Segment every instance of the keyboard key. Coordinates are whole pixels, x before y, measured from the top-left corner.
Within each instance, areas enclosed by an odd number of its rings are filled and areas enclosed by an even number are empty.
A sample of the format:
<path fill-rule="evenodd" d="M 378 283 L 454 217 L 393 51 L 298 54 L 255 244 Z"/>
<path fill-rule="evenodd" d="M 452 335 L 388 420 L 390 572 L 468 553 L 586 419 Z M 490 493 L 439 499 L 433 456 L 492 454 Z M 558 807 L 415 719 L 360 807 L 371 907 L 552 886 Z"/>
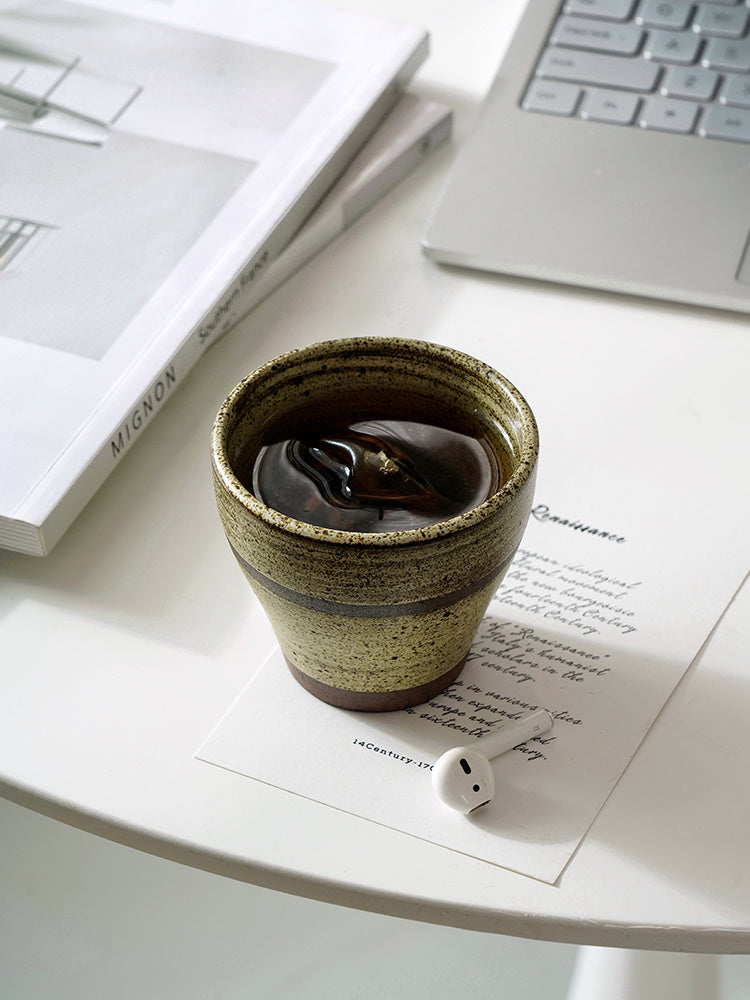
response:
<path fill-rule="evenodd" d="M 719 100 L 722 104 L 750 108 L 750 77 L 742 75 L 729 75 L 725 78 Z"/>
<path fill-rule="evenodd" d="M 624 25 L 616 23 L 606 23 L 592 18 L 564 17 L 559 18 L 550 35 L 550 44 L 615 54 L 633 55 L 640 49 L 644 33 L 641 29 L 633 25 Z"/>
<path fill-rule="evenodd" d="M 744 7 L 725 7 L 712 3 L 699 6 L 692 25 L 693 31 L 706 35 L 734 38 L 740 38 L 745 34 L 750 16 L 750 12 Z"/>
<path fill-rule="evenodd" d="M 714 105 L 707 110 L 698 129 L 698 134 L 705 138 L 729 139 L 735 141 L 750 142 L 750 111 L 734 108 L 729 108 L 718 105 Z"/>
<path fill-rule="evenodd" d="M 750 40 L 732 40 L 710 39 L 707 43 L 701 59 L 702 65 L 707 68 L 730 72 L 750 72 Z"/>
<path fill-rule="evenodd" d="M 681 101 L 660 97 L 654 97 L 646 101 L 637 124 L 642 128 L 686 134 L 693 131 L 698 113 L 698 106 Z"/>
<path fill-rule="evenodd" d="M 562 0 L 562 9 L 536 67 L 535 76 L 521 102 L 524 109 L 586 120 L 653 130 L 750 143 L 750 0 Z"/>
<path fill-rule="evenodd" d="M 549 47 L 544 52 L 537 67 L 537 76 L 547 78 L 611 88 L 647 92 L 653 91 L 660 73 L 660 66 L 640 58 L 626 58 L 553 47 Z"/>
<path fill-rule="evenodd" d="M 566 116 L 572 115 L 578 107 L 582 91 L 580 87 L 567 83 L 537 79 L 533 81 L 529 87 L 522 103 L 523 110 Z"/>
<path fill-rule="evenodd" d="M 659 89 L 662 96 L 702 101 L 710 101 L 714 96 L 720 78 L 718 72 L 695 66 L 687 68 L 674 66 L 667 69 L 663 78 Z"/>
<path fill-rule="evenodd" d="M 683 29 L 687 27 L 693 7 L 692 3 L 687 0 L 643 0 L 639 7 L 635 17 L 635 23 L 645 27 L 669 29 Z"/>
<path fill-rule="evenodd" d="M 587 94 L 581 108 L 580 115 L 582 119 L 621 125 L 629 125 L 633 122 L 641 99 L 635 94 L 621 91 L 593 88 Z"/>
<path fill-rule="evenodd" d="M 700 47 L 703 43 L 699 36 L 689 31 L 681 32 L 656 30 L 649 33 L 643 52 L 644 58 L 655 61 L 688 65 L 696 61 Z"/>
<path fill-rule="evenodd" d="M 634 0 L 568 0 L 564 5 L 565 13 L 615 20 L 625 20 L 629 17 L 634 5 Z"/>

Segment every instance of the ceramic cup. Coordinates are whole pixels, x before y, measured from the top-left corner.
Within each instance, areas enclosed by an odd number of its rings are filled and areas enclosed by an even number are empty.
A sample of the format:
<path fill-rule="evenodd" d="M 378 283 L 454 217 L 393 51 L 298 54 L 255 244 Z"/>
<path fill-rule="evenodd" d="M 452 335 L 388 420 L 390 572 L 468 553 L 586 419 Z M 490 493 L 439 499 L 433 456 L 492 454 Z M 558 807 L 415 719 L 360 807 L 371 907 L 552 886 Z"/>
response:
<path fill-rule="evenodd" d="M 212 464 L 218 512 L 234 556 L 266 611 L 292 675 L 313 695 L 342 709 L 384 711 L 410 707 L 433 698 L 459 676 L 479 624 L 520 543 L 532 505 L 538 450 L 538 434 L 534 416 L 521 394 L 507 379 L 480 361 L 452 349 L 420 341 L 394 338 L 360 338 L 329 341 L 287 353 L 254 371 L 232 391 L 219 411 L 212 434 Z M 398 531 L 370 532 L 332 530 L 289 517 L 263 504 L 244 485 L 249 460 L 260 451 L 271 426 L 303 405 L 315 404 L 349 413 L 364 397 L 398 409 L 401 419 L 426 419 L 437 414 L 458 414 L 479 429 L 507 471 L 507 479 L 493 496 L 464 513 L 428 526 Z"/>

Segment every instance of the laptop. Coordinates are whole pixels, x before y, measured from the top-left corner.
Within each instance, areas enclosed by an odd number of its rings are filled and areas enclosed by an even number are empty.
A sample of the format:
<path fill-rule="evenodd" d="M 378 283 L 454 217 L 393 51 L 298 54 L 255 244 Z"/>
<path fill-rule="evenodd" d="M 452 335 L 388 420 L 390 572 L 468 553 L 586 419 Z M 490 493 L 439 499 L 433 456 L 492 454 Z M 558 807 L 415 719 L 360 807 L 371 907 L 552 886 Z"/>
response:
<path fill-rule="evenodd" d="M 474 131 L 459 151 L 438 207 L 423 238 L 424 252 L 436 261 L 506 274 L 750 313 L 750 7 L 731 1 L 693 4 L 687 0 L 544 0 L 531 0 L 518 26 Z"/>

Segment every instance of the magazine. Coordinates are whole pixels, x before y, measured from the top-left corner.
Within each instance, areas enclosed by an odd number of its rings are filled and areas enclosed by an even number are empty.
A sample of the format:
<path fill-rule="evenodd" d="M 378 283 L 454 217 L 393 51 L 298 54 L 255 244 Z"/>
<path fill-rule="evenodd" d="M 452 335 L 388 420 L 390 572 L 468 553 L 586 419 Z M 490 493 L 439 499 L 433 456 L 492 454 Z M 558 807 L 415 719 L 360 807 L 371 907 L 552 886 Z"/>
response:
<path fill-rule="evenodd" d="M 168 6 L 152 0 L 79 3 L 45 0 L 0 10 L 0 144 L 3 148 L 3 183 L 0 198 L 0 307 L 5 320 L 0 338 L 0 546 L 42 556 L 49 551 L 213 339 L 203 328 L 224 300 L 240 302 L 251 290 L 394 104 L 402 88 L 426 55 L 427 39 L 422 29 L 353 15 L 303 0 L 282 0 L 263 6 L 255 0 L 220 0 L 208 5 L 179 0 Z"/>
<path fill-rule="evenodd" d="M 252 284 L 242 293 L 238 290 L 232 298 L 225 298 L 200 327 L 200 336 L 213 342 L 265 299 L 338 235 L 351 225 L 432 152 L 448 139 L 452 130 L 453 115 L 448 106 L 405 92 L 362 149 L 285 249 L 271 262 L 260 280 Z"/>

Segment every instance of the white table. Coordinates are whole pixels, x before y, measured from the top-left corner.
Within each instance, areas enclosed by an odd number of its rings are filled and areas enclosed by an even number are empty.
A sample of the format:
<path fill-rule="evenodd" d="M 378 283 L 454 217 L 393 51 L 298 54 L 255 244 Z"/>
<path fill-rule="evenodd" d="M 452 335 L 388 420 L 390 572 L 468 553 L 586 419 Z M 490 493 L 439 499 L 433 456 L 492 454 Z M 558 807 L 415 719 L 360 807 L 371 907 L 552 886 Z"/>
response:
<path fill-rule="evenodd" d="M 710 472 L 710 487 L 745 512 L 750 508 L 749 401 L 750 335 L 747 320 L 729 315 L 439 268 L 422 257 L 418 240 L 446 175 L 452 151 L 445 149 L 212 349 L 46 561 L 0 553 L 0 790 L 8 798 L 84 829 L 157 855 L 252 883 L 359 908 L 468 928 L 550 940 L 648 950 L 729 953 L 750 952 L 750 872 L 748 868 L 750 717 L 750 585 L 742 589 L 670 700 L 557 886 L 549 886 L 420 841 L 197 761 L 193 753 L 244 685 L 269 640 L 266 622 L 228 551 L 214 508 L 208 465 L 208 435 L 215 411 L 230 388 L 249 370 L 282 350 L 343 334 L 413 336 L 459 346 L 497 366 L 521 388 L 537 413 L 545 453 L 598 467 L 604 477 L 632 467 L 682 490 Z M 455 107 L 457 143 L 473 121 L 520 10 L 520 1 L 441 4 L 424 0 L 346 0 L 344 6 L 422 23 L 433 33 L 433 53 L 413 89 Z M 596 995 L 596 976 L 574 987 L 577 997 Z"/>

